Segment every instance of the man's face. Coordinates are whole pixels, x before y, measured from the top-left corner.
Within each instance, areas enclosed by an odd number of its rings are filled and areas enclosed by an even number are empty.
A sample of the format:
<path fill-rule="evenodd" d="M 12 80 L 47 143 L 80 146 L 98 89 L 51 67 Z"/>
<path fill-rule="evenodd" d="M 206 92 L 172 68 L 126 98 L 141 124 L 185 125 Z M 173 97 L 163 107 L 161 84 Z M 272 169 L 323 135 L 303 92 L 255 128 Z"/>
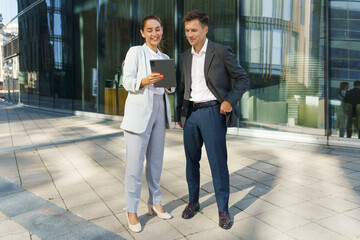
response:
<path fill-rule="evenodd" d="M 204 44 L 206 39 L 206 35 L 208 31 L 208 26 L 202 26 L 202 25 L 198 19 L 194 19 L 196 20 L 193 20 L 185 22 L 185 34 L 191 46 L 193 46 L 196 50 Z"/>

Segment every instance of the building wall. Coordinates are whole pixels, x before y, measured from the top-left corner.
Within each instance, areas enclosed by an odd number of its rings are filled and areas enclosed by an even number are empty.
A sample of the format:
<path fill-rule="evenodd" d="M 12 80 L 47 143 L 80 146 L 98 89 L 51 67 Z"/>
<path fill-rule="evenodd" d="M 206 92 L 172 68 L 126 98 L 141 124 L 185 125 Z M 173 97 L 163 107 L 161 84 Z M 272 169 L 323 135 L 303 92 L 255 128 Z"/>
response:
<path fill-rule="evenodd" d="M 41 2 L 19 17 L 20 71 L 19 75 L 20 89 L 20 102 L 35 107 L 101 113 L 112 115 L 123 115 L 123 109 L 127 93 L 118 83 L 126 53 L 130 46 L 142 44 L 139 26 L 142 17 L 148 14 L 156 14 L 162 19 L 164 27 L 164 38 L 162 50 L 177 62 L 181 53 L 189 47 L 184 34 L 182 18 L 186 12 L 195 9 L 200 9 L 208 13 L 210 20 L 208 39 L 231 46 L 239 61 L 249 74 L 251 80 L 249 89 L 239 104 L 242 116 L 239 122 L 239 128 L 251 128 L 325 135 L 331 129 L 334 136 L 338 134 L 337 115 L 336 109 L 339 102 L 336 102 L 339 82 L 345 80 L 351 82 L 358 78 L 360 57 L 359 51 L 360 1 L 292 0 L 214 0 L 210 1 L 172 0 L 92 0 L 62 1 L 48 0 Z M 19 12 L 29 6 L 30 2 L 26 0 L 18 0 Z M 174 95 L 171 99 L 173 110 L 176 104 Z"/>
<path fill-rule="evenodd" d="M 0 96 L 2 96 L 3 84 L 4 81 L 3 76 L 4 72 L 3 74 L 3 60 L 2 51 L 3 53 L 2 47 L 4 42 L 4 38 L 2 33 L 0 31 Z M 3 22 L 2 21 L 2 15 L 0 12 L 0 28 L 1 30 L 4 26 Z"/>

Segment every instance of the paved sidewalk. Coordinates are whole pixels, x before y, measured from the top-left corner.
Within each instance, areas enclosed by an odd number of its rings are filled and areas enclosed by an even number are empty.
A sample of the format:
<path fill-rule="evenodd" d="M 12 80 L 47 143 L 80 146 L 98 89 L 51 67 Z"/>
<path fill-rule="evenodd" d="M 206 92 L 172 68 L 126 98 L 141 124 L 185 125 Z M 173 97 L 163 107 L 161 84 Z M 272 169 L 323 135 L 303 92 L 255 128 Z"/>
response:
<path fill-rule="evenodd" d="M 283 143 L 254 139 L 247 139 L 235 136 L 228 136 L 229 169 L 231 174 L 230 210 L 235 222 L 232 228 L 227 231 L 218 227 L 217 209 L 211 179 L 210 171 L 205 152 L 201 163 L 201 212 L 188 221 L 179 217 L 187 201 L 187 188 L 185 176 L 185 160 L 182 143 L 182 132 L 178 130 L 167 132 L 164 164 L 161 182 L 164 208 L 175 217 L 167 221 L 148 216 L 146 203 L 148 195 L 146 183 L 144 180 L 138 214 L 144 230 L 140 233 L 133 233 L 128 230 L 125 213 L 124 180 L 124 138 L 119 126 L 119 122 L 85 117 L 72 116 L 29 109 L 0 102 L 0 239 L 30 239 L 34 240 L 43 239 L 189 239 L 265 239 L 269 240 L 296 239 L 360 239 L 360 151 L 338 150 L 292 143 Z"/>

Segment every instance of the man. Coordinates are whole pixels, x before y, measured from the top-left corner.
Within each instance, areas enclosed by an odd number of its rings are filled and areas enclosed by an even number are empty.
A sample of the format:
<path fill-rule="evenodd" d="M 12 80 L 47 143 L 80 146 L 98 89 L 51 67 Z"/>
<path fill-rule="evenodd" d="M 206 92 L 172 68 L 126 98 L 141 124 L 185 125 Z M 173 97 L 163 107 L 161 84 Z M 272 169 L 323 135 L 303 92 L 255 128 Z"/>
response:
<path fill-rule="evenodd" d="M 189 219 L 200 209 L 199 200 L 200 181 L 199 164 L 201 157 L 201 149 L 204 142 L 210 165 L 217 204 L 219 212 L 219 226 L 225 229 L 231 228 L 232 224 L 228 209 L 229 193 L 229 175 L 227 163 L 227 157 L 226 138 L 227 126 L 234 126 L 239 113 L 235 104 L 240 100 L 243 94 L 247 90 L 249 80 L 247 75 L 240 65 L 229 47 L 214 43 L 206 38 L 208 30 L 208 16 L 199 10 L 195 10 L 186 14 L 183 20 L 185 24 L 185 34 L 192 48 L 184 52 L 180 58 L 180 67 L 182 79 L 179 90 L 177 110 L 179 125 L 184 128 L 184 143 L 186 158 L 186 175 L 189 193 L 189 202 L 182 214 L 183 219 Z M 235 80 L 233 87 L 231 79 Z"/>
<path fill-rule="evenodd" d="M 356 106 L 360 104 L 360 81 L 356 80 L 353 84 L 354 88 L 348 91 L 347 92 L 343 100 L 344 103 L 348 103 L 352 104 L 352 116 L 350 115 L 348 120 L 347 129 L 347 137 L 351 139 L 352 131 L 352 117 L 356 116 L 356 127 L 354 128 L 358 130 L 358 137 L 360 140 L 360 129 L 359 129 L 360 113 L 356 110 L 360 111 L 360 106 Z"/>

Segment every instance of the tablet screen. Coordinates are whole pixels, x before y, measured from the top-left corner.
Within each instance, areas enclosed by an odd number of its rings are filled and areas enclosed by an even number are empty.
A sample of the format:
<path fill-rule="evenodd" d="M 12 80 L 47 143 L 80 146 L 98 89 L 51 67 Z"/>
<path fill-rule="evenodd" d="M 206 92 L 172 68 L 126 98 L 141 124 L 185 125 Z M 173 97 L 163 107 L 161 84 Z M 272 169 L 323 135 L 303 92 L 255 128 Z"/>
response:
<path fill-rule="evenodd" d="M 152 72 L 156 72 L 161 74 L 165 76 L 164 77 L 161 81 L 156 82 L 154 85 L 156 87 L 176 87 L 176 76 L 175 72 L 176 72 L 175 66 L 174 59 L 160 59 L 156 60 L 150 60 L 150 64 Z"/>

